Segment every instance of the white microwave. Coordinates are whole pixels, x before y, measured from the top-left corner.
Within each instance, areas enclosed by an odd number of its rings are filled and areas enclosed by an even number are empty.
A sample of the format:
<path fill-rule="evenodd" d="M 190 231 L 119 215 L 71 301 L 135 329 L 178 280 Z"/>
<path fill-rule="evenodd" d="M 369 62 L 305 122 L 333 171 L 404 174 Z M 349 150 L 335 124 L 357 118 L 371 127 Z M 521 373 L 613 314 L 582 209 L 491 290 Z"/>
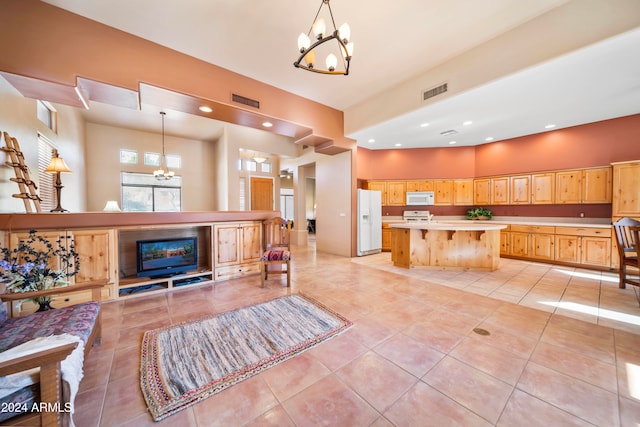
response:
<path fill-rule="evenodd" d="M 434 192 L 406 192 L 406 206 L 414 206 L 419 205 L 421 206 L 434 205 Z"/>

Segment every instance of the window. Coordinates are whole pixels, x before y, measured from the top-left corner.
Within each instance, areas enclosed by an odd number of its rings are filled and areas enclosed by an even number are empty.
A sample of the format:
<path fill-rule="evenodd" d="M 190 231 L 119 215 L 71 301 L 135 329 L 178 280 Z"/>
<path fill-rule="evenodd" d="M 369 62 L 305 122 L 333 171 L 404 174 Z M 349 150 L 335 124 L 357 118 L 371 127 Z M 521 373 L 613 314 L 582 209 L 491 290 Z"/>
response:
<path fill-rule="evenodd" d="M 161 156 L 159 153 L 145 152 L 144 155 L 144 165 L 153 166 L 160 166 L 161 161 Z"/>
<path fill-rule="evenodd" d="M 45 101 L 38 100 L 36 106 L 36 114 L 38 119 L 42 122 L 50 129 L 56 132 L 56 111 L 51 104 Z"/>
<path fill-rule="evenodd" d="M 122 210 L 128 212 L 150 212 L 154 211 L 167 212 L 177 212 L 181 211 L 181 188 L 182 184 L 180 176 L 175 176 L 171 179 L 167 180 L 162 179 L 158 180 L 151 174 L 121 172 L 122 192 Z"/>
<path fill-rule="evenodd" d="M 270 163 L 265 162 L 260 164 L 261 168 L 261 172 L 266 173 L 271 173 L 271 163 Z"/>
<path fill-rule="evenodd" d="M 165 158 L 167 168 L 171 169 L 180 168 L 181 168 L 181 156 L 177 155 L 166 155 Z"/>
<path fill-rule="evenodd" d="M 239 193 L 240 191 L 239 198 L 239 209 L 242 211 L 246 210 L 246 180 L 243 176 L 240 179 Z"/>
<path fill-rule="evenodd" d="M 125 164 L 137 164 L 138 162 L 138 155 L 137 151 L 133 150 L 125 149 L 120 149 L 120 163 Z"/>
<path fill-rule="evenodd" d="M 251 160 L 247 160 L 246 163 L 246 170 L 252 172 L 258 171 L 257 170 L 257 164 L 256 162 Z"/>
<path fill-rule="evenodd" d="M 46 138 L 42 134 L 38 133 L 38 179 L 39 183 L 38 188 L 38 192 L 41 199 L 41 209 L 44 213 L 55 208 L 56 204 L 54 188 L 54 174 L 44 172 L 48 166 L 52 158 L 53 143 Z"/>

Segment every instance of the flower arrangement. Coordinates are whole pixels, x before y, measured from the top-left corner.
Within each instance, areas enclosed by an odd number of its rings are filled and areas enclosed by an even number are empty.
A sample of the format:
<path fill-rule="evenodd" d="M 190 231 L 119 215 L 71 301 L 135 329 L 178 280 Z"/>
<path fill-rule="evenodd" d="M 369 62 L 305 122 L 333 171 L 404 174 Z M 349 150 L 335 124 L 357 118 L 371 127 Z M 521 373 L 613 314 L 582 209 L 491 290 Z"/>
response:
<path fill-rule="evenodd" d="M 478 219 L 491 219 L 492 217 L 492 211 L 488 209 L 480 207 L 476 208 L 473 208 L 468 210 L 466 214 L 467 219 L 477 220 Z"/>
<path fill-rule="evenodd" d="M 0 248 L 1 257 L 0 264 L 0 282 L 5 284 L 7 290 L 14 292 L 24 292 L 45 290 L 68 285 L 70 278 L 78 273 L 80 266 L 79 259 L 73 244 L 67 246 L 60 239 L 56 240 L 55 245 L 45 238 L 37 234 L 36 230 L 30 230 L 27 240 L 21 240 L 16 248 Z M 51 297 L 45 296 L 33 300 L 41 305 L 50 303 Z M 51 264 L 56 265 L 57 269 L 51 268 Z"/>

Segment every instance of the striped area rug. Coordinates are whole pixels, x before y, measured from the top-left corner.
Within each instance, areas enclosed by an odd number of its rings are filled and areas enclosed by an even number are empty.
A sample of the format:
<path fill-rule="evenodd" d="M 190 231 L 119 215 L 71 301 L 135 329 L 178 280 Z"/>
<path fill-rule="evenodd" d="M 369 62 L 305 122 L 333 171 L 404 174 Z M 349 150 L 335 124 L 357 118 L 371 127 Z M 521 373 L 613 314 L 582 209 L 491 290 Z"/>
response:
<path fill-rule="evenodd" d="M 351 327 L 351 322 L 312 299 L 301 295 L 288 295 L 263 303 L 208 317 L 146 332 L 143 338 L 141 360 L 141 388 L 148 407 L 155 421 L 163 419 L 261 371 L 298 354 Z"/>

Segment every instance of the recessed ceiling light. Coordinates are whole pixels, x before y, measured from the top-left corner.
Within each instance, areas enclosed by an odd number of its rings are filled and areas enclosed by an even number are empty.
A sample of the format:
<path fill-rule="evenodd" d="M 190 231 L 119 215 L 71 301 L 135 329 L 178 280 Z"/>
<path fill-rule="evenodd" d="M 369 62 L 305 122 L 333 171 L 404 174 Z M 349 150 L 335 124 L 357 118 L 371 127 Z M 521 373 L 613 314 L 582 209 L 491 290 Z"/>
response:
<path fill-rule="evenodd" d="M 462 123 L 464 124 L 462 125 L 466 126 L 470 125 L 474 122 L 470 121 L 466 121 Z"/>
<path fill-rule="evenodd" d="M 553 124 L 549 124 L 545 126 L 545 129 L 550 129 L 555 127 L 557 125 Z"/>
<path fill-rule="evenodd" d="M 211 107 L 207 106 L 201 106 L 200 105 L 199 110 L 206 113 L 210 113 L 214 110 Z"/>
<path fill-rule="evenodd" d="M 370 143 L 374 143 L 375 141 L 376 140 L 372 138 L 367 141 Z"/>
<path fill-rule="evenodd" d="M 399 147 L 403 145 L 401 143 L 397 143 L 393 145 L 396 147 Z"/>
<path fill-rule="evenodd" d="M 484 141 L 490 142 L 488 141 L 492 141 L 495 139 L 492 137 L 488 137 L 484 139 L 486 140 Z"/>
<path fill-rule="evenodd" d="M 451 145 L 456 144 L 456 141 L 450 141 L 449 144 Z"/>
<path fill-rule="evenodd" d="M 428 127 L 429 125 L 429 123 L 425 123 L 427 122 L 423 123 L 419 126 L 422 127 Z"/>
<path fill-rule="evenodd" d="M 274 125 L 270 122 L 264 122 L 263 121 L 262 126 L 269 128 L 273 126 Z"/>

